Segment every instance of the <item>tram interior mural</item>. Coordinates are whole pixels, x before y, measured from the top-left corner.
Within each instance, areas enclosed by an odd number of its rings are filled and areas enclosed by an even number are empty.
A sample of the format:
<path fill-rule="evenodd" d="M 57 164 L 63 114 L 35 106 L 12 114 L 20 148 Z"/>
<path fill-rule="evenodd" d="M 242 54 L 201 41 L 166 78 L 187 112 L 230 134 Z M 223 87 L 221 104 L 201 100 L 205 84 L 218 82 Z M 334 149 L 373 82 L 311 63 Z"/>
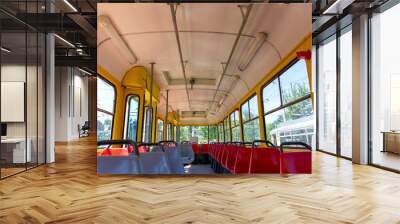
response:
<path fill-rule="evenodd" d="M 98 50 L 97 81 L 97 174 L 164 174 L 171 175 L 210 174 L 257 174 L 261 173 L 280 174 L 312 173 L 312 151 L 315 147 L 314 88 L 311 71 L 311 51 L 312 47 L 311 26 L 311 4 L 290 4 L 268 3 L 240 4 L 236 3 L 178 4 L 155 3 L 150 4 L 108 3 L 98 3 L 98 32 L 97 46 Z"/>

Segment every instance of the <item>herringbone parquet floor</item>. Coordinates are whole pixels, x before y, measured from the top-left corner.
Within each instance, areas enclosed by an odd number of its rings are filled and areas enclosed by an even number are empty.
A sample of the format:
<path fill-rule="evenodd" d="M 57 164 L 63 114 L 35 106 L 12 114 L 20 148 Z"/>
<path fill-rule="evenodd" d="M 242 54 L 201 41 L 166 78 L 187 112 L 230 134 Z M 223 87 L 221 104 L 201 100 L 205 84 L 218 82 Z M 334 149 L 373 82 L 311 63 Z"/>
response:
<path fill-rule="evenodd" d="M 57 163 L 43 166 L 4 180 L 0 181 L 0 223 L 210 223 L 374 223 L 400 223 L 400 175 L 368 166 L 351 165 L 351 162 L 321 153 L 314 153 L 314 173 L 310 175 L 293 175 L 284 177 L 279 175 L 233 176 L 212 177 L 208 176 L 170 177 L 97 176 L 94 140 L 88 139 L 83 141 L 57 145 Z"/>

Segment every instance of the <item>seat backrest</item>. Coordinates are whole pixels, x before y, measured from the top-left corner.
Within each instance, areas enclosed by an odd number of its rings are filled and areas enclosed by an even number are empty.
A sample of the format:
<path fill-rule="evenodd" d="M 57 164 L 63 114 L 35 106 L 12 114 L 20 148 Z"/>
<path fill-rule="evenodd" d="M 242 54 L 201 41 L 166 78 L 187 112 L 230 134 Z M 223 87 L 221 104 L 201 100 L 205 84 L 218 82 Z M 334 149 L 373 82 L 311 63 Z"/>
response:
<path fill-rule="evenodd" d="M 280 173 L 291 173 L 312 174 L 312 147 L 304 142 L 282 142 L 280 148 L 281 155 L 280 164 L 281 162 L 280 169 Z M 283 150 L 287 148 L 289 150 Z"/>
<path fill-rule="evenodd" d="M 209 144 L 202 144 L 201 147 L 201 153 L 205 154 L 208 153 L 209 149 Z"/>
<path fill-rule="evenodd" d="M 200 152 L 198 144 L 194 143 L 192 145 L 192 149 L 195 154 L 199 154 Z"/>
<path fill-rule="evenodd" d="M 230 148 L 229 146 L 229 151 L 227 152 L 229 152 L 226 163 L 226 168 L 232 172 L 232 173 L 234 172 L 234 168 L 238 151 L 239 146 L 231 146 Z"/>
<path fill-rule="evenodd" d="M 129 155 L 129 151 L 128 148 L 104 148 L 106 149 L 98 150 L 97 156 L 127 156 Z"/>
<path fill-rule="evenodd" d="M 177 147 L 165 147 L 165 153 L 170 171 L 171 171 L 171 174 L 182 174 L 184 173 L 184 169 L 183 162 L 179 153 Z"/>
<path fill-rule="evenodd" d="M 177 149 L 179 154 L 182 159 L 182 162 L 185 164 L 189 164 L 193 162 L 195 158 L 194 153 L 192 149 L 192 148 L 191 144 L 178 144 Z"/>
<path fill-rule="evenodd" d="M 166 155 L 163 151 L 152 151 L 144 154 L 140 154 L 139 159 L 140 174 L 171 174 L 171 171 L 169 167 Z"/>
<path fill-rule="evenodd" d="M 233 171 L 234 174 L 244 173 L 248 173 L 250 164 L 251 154 L 252 149 L 251 148 L 247 148 L 243 146 L 239 146 L 238 149 L 235 164 Z"/>
<path fill-rule="evenodd" d="M 100 174 L 139 174 L 139 165 L 138 156 L 135 154 L 131 154 L 128 156 L 101 156 L 97 157 L 97 173 Z"/>
<path fill-rule="evenodd" d="M 228 156 L 230 152 L 230 147 L 231 149 L 232 145 L 225 145 L 223 148 L 222 155 L 220 160 L 220 164 L 221 164 L 226 168 Z"/>
<path fill-rule="evenodd" d="M 290 174 L 311 174 L 312 172 L 312 152 L 310 151 L 298 151 L 296 152 L 284 152 L 281 154 L 280 167 L 280 171 L 281 173 Z"/>
<path fill-rule="evenodd" d="M 275 147 L 263 147 L 261 148 L 253 148 L 251 152 L 250 168 L 249 172 L 252 173 L 279 173 L 280 171 L 280 153 L 279 148 Z"/>

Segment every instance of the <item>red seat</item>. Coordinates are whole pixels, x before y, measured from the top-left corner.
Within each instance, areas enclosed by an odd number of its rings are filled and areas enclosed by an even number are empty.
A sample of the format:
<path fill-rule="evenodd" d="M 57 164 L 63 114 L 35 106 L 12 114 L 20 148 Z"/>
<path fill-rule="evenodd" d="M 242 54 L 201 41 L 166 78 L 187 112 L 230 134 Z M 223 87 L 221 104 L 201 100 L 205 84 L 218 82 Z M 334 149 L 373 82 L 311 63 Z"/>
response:
<path fill-rule="evenodd" d="M 280 168 L 280 172 L 286 174 L 311 174 L 312 172 L 312 155 L 311 151 L 299 151 L 295 152 L 283 152 L 281 153 L 280 164 L 281 164 Z"/>
<path fill-rule="evenodd" d="M 253 148 L 251 154 L 250 166 L 249 173 L 280 173 L 280 152 L 278 148 L 274 147 L 265 147 L 263 148 Z"/>
<path fill-rule="evenodd" d="M 251 148 L 247 148 L 243 146 L 239 146 L 237 152 L 237 154 L 233 171 L 234 174 L 247 173 L 249 172 L 249 168 L 251 156 Z"/>
<path fill-rule="evenodd" d="M 199 154 L 200 151 L 199 148 L 198 144 L 192 144 L 192 149 L 195 154 Z"/>
<path fill-rule="evenodd" d="M 106 148 L 102 150 L 98 150 L 97 155 L 98 156 L 129 156 L 129 152 L 128 152 L 127 148 Z"/>
<path fill-rule="evenodd" d="M 147 153 L 149 151 L 149 147 L 147 146 L 139 146 L 138 149 L 139 153 L 143 154 L 141 153 Z"/>
<path fill-rule="evenodd" d="M 205 153 L 204 154 L 208 153 L 209 149 L 209 144 L 202 144 L 201 147 L 201 153 Z"/>
<path fill-rule="evenodd" d="M 229 145 L 227 145 L 223 147 L 222 154 L 220 158 L 220 161 L 219 161 L 222 166 L 226 168 L 226 164 L 230 149 L 233 146 Z"/>
<path fill-rule="evenodd" d="M 234 170 L 236 159 L 238 152 L 238 146 L 231 146 L 233 147 L 229 147 L 229 153 L 227 159 L 225 168 L 226 167 L 232 174 L 234 171 Z"/>
<path fill-rule="evenodd" d="M 221 164 L 222 159 L 221 161 L 221 159 L 224 153 L 224 150 L 225 146 L 221 144 L 218 148 L 216 155 L 216 158 L 215 158 L 218 163 Z"/>

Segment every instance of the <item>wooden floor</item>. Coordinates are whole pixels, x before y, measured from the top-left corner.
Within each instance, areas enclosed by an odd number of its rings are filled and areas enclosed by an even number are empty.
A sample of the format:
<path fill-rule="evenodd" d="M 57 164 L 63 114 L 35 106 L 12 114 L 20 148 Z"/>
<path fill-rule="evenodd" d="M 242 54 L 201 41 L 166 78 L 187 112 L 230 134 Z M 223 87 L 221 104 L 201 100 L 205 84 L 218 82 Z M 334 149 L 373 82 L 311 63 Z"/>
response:
<path fill-rule="evenodd" d="M 353 165 L 348 161 L 321 153 L 314 153 L 314 175 L 295 175 L 284 177 L 277 175 L 239 176 L 225 176 L 219 177 L 201 176 L 169 177 L 97 176 L 94 140 L 88 139 L 83 141 L 57 145 L 57 163 L 40 167 L 0 181 L 0 223 L 172 223 L 339 223 L 400 223 L 400 175 L 372 167 Z"/>

